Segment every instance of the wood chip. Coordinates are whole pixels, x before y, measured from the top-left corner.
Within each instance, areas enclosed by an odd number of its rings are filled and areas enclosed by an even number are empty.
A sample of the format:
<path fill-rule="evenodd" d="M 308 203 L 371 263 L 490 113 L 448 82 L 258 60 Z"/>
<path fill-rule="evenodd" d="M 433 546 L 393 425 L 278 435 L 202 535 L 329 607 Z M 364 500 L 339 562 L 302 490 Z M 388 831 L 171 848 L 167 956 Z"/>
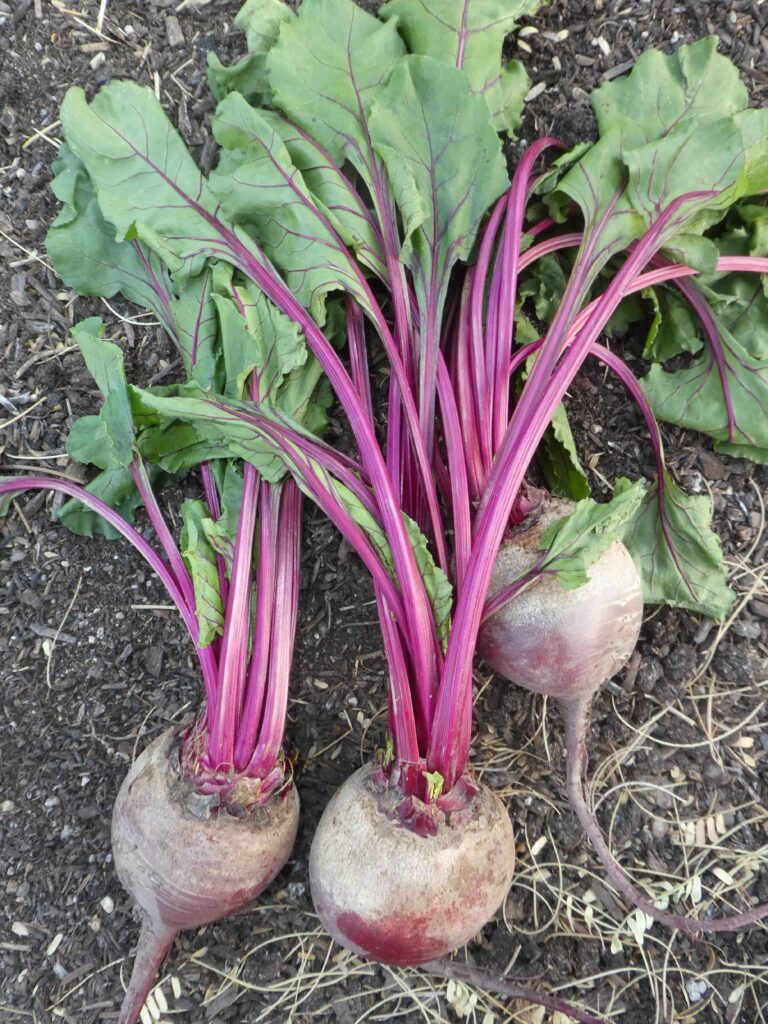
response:
<path fill-rule="evenodd" d="M 631 70 L 634 64 L 634 60 L 630 59 L 614 66 L 603 73 L 602 78 L 607 81 L 620 76 Z"/>
<path fill-rule="evenodd" d="M 173 49 L 184 44 L 184 36 L 179 21 L 174 15 L 170 15 L 165 20 L 166 31 L 169 44 Z"/>

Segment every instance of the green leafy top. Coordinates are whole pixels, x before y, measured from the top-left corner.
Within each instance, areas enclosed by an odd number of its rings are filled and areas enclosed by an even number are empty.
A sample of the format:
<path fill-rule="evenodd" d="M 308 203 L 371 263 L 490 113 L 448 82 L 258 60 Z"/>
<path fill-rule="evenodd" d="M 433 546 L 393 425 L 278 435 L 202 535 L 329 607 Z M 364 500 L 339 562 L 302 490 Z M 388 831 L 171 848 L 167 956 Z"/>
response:
<path fill-rule="evenodd" d="M 497 129 L 510 131 L 518 126 L 523 99 L 527 90 L 527 76 L 517 61 L 502 65 L 502 46 L 505 39 L 522 17 L 533 15 L 544 0 L 390 0 L 379 10 L 382 17 L 395 19 L 411 53 L 430 56 L 446 64 L 463 70 L 469 80 L 472 92 L 485 98 Z M 515 78 L 520 83 L 511 95 L 509 86 Z"/>

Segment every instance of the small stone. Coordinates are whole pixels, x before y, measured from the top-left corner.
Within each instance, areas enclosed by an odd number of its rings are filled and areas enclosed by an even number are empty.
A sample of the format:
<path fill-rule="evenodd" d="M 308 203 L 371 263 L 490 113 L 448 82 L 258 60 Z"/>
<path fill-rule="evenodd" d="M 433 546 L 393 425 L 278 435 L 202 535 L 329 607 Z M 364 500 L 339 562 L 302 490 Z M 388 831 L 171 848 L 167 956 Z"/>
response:
<path fill-rule="evenodd" d="M 13 813 L 16 809 L 15 802 L 9 799 L 5 799 L 0 806 L 0 813 L 8 814 Z"/>
<path fill-rule="evenodd" d="M 14 921 L 11 926 L 12 933 L 19 937 L 27 937 L 30 935 L 29 928 L 23 923 L 18 921 Z"/>
<path fill-rule="evenodd" d="M 673 805 L 673 797 L 671 793 L 662 788 L 653 789 L 653 801 L 659 808 L 667 810 L 671 809 Z"/>
<path fill-rule="evenodd" d="M 112 898 L 108 895 L 101 898 L 100 905 L 104 912 L 109 915 L 113 913 L 114 909 L 114 902 Z"/>
<path fill-rule="evenodd" d="M 651 824 L 651 832 L 655 840 L 659 840 L 663 839 L 667 836 L 669 829 L 668 823 L 664 820 L 660 818 L 654 818 Z"/>
<path fill-rule="evenodd" d="M 60 798 L 54 795 L 47 798 L 44 803 L 44 807 L 46 810 L 50 810 L 60 805 Z"/>
<path fill-rule="evenodd" d="M 761 633 L 761 626 L 758 622 L 745 620 L 741 619 L 733 624 L 732 629 L 735 634 L 750 640 L 759 640 Z"/>
<path fill-rule="evenodd" d="M 644 693 L 648 693 L 652 692 L 657 682 L 663 675 L 663 671 L 660 662 L 655 657 L 645 657 L 642 661 L 637 673 L 636 682 L 637 687 Z"/>
<path fill-rule="evenodd" d="M 716 480 L 720 481 L 729 478 L 730 472 L 725 463 L 710 452 L 703 450 L 699 452 L 698 461 L 704 476 L 709 480 Z"/>
<path fill-rule="evenodd" d="M 692 1002 L 698 1002 L 702 1000 L 709 989 L 708 983 L 700 979 L 689 978 L 686 982 L 686 990 Z"/>
<path fill-rule="evenodd" d="M 682 682 L 693 674 L 696 668 L 698 658 L 696 648 L 689 644 L 675 644 L 671 649 L 665 661 L 665 672 L 674 682 Z"/>
<path fill-rule="evenodd" d="M 164 648 L 159 645 L 151 645 L 146 650 L 144 654 L 144 664 L 148 673 L 155 678 L 159 677 L 162 671 L 162 667 L 164 655 Z"/>

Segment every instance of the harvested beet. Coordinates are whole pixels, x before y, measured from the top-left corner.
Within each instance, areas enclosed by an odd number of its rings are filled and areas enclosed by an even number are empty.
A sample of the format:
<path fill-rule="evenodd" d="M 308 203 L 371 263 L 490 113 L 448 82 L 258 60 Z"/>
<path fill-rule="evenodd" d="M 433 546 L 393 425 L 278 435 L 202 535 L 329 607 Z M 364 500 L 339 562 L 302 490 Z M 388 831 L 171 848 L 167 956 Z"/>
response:
<path fill-rule="evenodd" d="M 642 619 L 642 582 L 625 545 L 615 541 L 589 568 L 589 583 L 566 591 L 555 577 L 547 577 L 508 601 L 481 626 L 477 649 L 492 668 L 511 681 L 531 691 L 550 696 L 557 702 L 564 717 L 568 797 L 573 809 L 617 890 L 630 902 L 658 922 L 690 934 L 737 930 L 768 916 L 768 904 L 758 905 L 745 912 L 718 919 L 700 921 L 656 907 L 632 882 L 614 856 L 586 799 L 585 784 L 588 757 L 586 743 L 592 700 L 601 686 L 628 662 L 636 643 Z M 500 549 L 490 588 L 491 596 L 506 588 L 535 567 L 542 533 L 551 522 L 570 513 L 573 504 L 552 498 L 518 527 Z"/>
<path fill-rule="evenodd" d="M 505 604 L 482 625 L 478 638 L 477 651 L 495 671 L 527 689 L 562 700 L 589 696 L 625 665 L 637 641 L 643 614 L 642 584 L 638 570 L 624 544 L 615 541 L 588 570 L 590 581 L 581 587 L 566 591 L 555 576 L 546 577 Z M 531 570 L 540 556 L 539 545 L 542 532 L 556 520 L 568 515 L 574 509 L 571 502 L 552 498 L 526 520 L 500 548 L 489 589 L 491 597 Z"/>
<path fill-rule="evenodd" d="M 134 763 L 118 793 L 112 817 L 112 840 L 114 860 L 120 880 L 142 910 L 142 926 L 131 980 L 121 1010 L 119 1024 L 132 1024 L 137 1020 L 159 965 L 180 929 L 200 926 L 243 909 L 260 894 L 285 865 L 293 847 L 298 827 L 299 801 L 293 782 L 266 802 L 236 815 L 228 808 L 211 807 L 215 801 L 201 799 L 195 787 L 182 776 L 179 767 L 180 736 L 171 728 L 152 742 Z"/>
<path fill-rule="evenodd" d="M 392 965 L 415 965 L 432 961 L 468 942 L 489 920 L 507 895 L 514 868 L 514 837 L 509 817 L 501 800 L 482 784 L 461 809 L 442 813 L 429 804 L 435 834 L 419 834 L 402 821 L 402 800 L 396 789 L 388 789 L 376 780 L 377 769 L 369 763 L 349 778 L 334 794 L 317 828 L 310 853 L 310 882 L 314 904 L 323 926 L 339 943 L 363 956 Z"/>

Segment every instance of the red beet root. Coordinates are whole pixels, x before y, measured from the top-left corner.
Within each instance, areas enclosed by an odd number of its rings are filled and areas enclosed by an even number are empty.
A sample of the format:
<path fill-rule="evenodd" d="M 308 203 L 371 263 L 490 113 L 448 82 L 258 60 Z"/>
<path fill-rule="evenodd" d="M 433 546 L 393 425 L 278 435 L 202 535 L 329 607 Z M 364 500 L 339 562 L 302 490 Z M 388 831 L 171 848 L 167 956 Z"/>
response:
<path fill-rule="evenodd" d="M 591 580 L 582 587 L 566 591 L 555 577 L 548 577 L 509 601 L 482 625 L 478 639 L 477 651 L 495 671 L 525 688 L 563 701 L 588 697 L 625 665 L 638 639 L 643 610 L 641 578 L 627 549 L 617 541 L 587 570 Z M 554 521 L 571 513 L 572 503 L 551 498 L 540 512 L 529 518 L 500 549 L 488 594 L 493 596 L 535 566 L 542 531 Z"/>
<path fill-rule="evenodd" d="M 299 801 L 294 785 L 238 818 L 226 811 L 202 811 L 196 789 L 179 774 L 176 732 L 172 728 L 150 744 L 133 765 L 118 793 L 112 819 L 112 842 L 115 865 L 120 880 L 142 909 L 142 926 L 131 980 L 121 1010 L 119 1024 L 132 1024 L 138 1018 L 159 965 L 180 929 L 197 927 L 245 908 L 273 880 L 290 856 L 298 828 Z"/>
<path fill-rule="evenodd" d="M 613 854 L 586 799 L 584 782 L 587 766 L 586 741 L 592 700 L 603 683 L 627 664 L 638 638 L 643 608 L 641 579 L 626 548 L 617 541 L 588 569 L 590 582 L 567 592 L 555 578 L 547 578 L 505 604 L 482 625 L 478 640 L 478 651 L 494 670 L 526 689 L 555 698 L 565 719 L 568 797 L 580 823 L 595 848 L 612 883 L 625 898 L 656 921 L 689 934 L 732 931 L 749 926 L 768 916 L 768 902 L 728 917 L 700 921 L 656 907 L 631 881 Z M 542 531 L 554 520 L 570 513 L 572 503 L 551 499 L 541 510 L 528 518 L 500 550 L 489 591 L 491 596 L 506 588 L 535 565 Z"/>
<path fill-rule="evenodd" d="M 335 792 L 317 828 L 310 853 L 310 881 L 314 905 L 324 926 L 333 938 L 354 952 L 391 965 L 415 965 L 431 961 L 463 945 L 481 929 L 506 897 L 514 869 L 514 836 L 505 805 L 483 785 L 462 810 L 443 815 L 434 835 L 420 836 L 403 825 L 397 815 L 398 794 L 373 781 L 374 767 L 369 764 L 357 771 Z"/>

